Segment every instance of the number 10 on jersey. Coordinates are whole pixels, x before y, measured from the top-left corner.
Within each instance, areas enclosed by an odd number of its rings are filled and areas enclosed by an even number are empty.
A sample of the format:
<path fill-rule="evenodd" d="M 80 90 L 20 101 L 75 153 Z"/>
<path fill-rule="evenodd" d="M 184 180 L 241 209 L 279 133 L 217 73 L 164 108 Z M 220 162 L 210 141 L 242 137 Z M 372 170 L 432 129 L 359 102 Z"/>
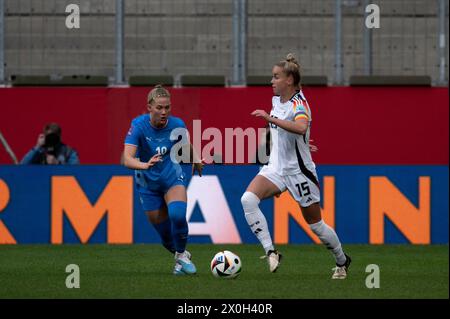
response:
<path fill-rule="evenodd" d="M 163 146 L 164 147 L 158 147 L 160 146 L 156 147 L 156 152 L 161 155 L 163 155 L 167 153 L 167 147 Z"/>

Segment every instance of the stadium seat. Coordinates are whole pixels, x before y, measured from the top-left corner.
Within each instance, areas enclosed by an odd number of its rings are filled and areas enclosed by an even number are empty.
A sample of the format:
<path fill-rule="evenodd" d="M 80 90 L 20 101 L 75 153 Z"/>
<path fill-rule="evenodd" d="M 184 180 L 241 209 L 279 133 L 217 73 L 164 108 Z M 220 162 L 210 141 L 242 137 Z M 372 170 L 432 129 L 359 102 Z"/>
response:
<path fill-rule="evenodd" d="M 271 76 L 269 75 L 270 76 L 263 75 L 259 76 L 255 75 L 257 76 L 247 76 L 247 80 L 246 82 L 247 86 L 266 86 L 270 85 L 271 80 Z"/>
<path fill-rule="evenodd" d="M 304 76 L 301 80 L 301 84 L 304 86 L 326 86 L 328 85 L 328 81 L 327 76 Z M 272 77 L 268 76 L 263 75 L 265 76 L 248 76 L 247 79 L 247 86 L 265 86 L 270 85 L 271 78 Z"/>
<path fill-rule="evenodd" d="M 129 79 L 129 85 L 132 86 L 154 86 L 158 84 L 164 85 L 167 86 L 173 86 L 174 82 L 174 80 L 172 76 L 168 75 L 159 75 L 155 76 L 130 76 Z"/>
<path fill-rule="evenodd" d="M 100 76 L 80 75 L 74 75 L 70 76 L 64 76 L 61 81 L 59 85 L 66 86 L 108 86 L 108 80 L 107 76 Z"/>
<path fill-rule="evenodd" d="M 431 86 L 431 76 L 422 76 L 350 76 L 350 85 L 353 86 Z"/>
<path fill-rule="evenodd" d="M 184 86 L 225 86 L 225 76 L 221 75 L 182 75 L 180 78 L 181 85 Z"/>
<path fill-rule="evenodd" d="M 327 76 L 305 76 L 301 78 L 301 84 L 304 86 L 327 86 L 328 84 L 328 80 Z"/>
<path fill-rule="evenodd" d="M 11 75 L 11 81 L 13 86 L 108 86 L 108 78 L 104 76 L 76 75 L 59 77 L 54 78 L 48 75 L 39 76 L 31 75 L 33 76 L 25 75 Z"/>
<path fill-rule="evenodd" d="M 16 75 L 12 75 L 11 78 L 11 84 L 14 86 L 46 86 L 51 85 L 50 82 L 51 84 L 50 76 L 32 76 Z"/>

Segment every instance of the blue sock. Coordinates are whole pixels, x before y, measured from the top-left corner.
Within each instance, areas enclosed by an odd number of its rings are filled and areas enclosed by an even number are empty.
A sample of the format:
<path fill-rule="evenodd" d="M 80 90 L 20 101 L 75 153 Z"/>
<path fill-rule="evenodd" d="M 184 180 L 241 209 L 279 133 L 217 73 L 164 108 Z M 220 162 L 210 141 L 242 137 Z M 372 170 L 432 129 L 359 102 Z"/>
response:
<path fill-rule="evenodd" d="M 179 201 L 175 201 L 168 204 L 168 211 L 169 215 L 172 225 L 172 229 L 173 239 L 176 251 L 180 253 L 184 252 L 186 246 L 188 235 L 188 224 L 186 220 L 186 212 L 187 206 L 186 202 Z"/>
<path fill-rule="evenodd" d="M 172 253 L 175 253 L 175 247 L 173 242 L 172 229 L 172 225 L 169 217 L 166 220 L 161 223 L 157 224 L 152 224 L 158 233 L 160 235 L 163 246 Z"/>

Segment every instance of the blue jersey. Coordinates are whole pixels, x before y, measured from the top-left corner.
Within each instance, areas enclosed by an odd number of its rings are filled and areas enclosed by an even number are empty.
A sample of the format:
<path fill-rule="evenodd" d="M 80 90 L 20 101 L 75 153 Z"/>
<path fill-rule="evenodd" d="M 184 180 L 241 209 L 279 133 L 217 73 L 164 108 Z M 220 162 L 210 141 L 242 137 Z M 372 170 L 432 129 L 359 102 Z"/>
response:
<path fill-rule="evenodd" d="M 131 126 L 125 139 L 125 144 L 137 146 L 137 151 L 136 156 L 142 162 L 148 162 L 152 157 L 158 153 L 162 155 L 162 161 L 158 163 L 146 170 L 136 170 L 135 176 L 136 183 L 140 192 L 157 191 L 164 193 L 173 185 L 177 183 L 183 184 L 185 178 L 180 165 L 176 161 L 171 159 L 171 150 L 174 145 L 182 140 L 182 134 L 187 134 L 185 123 L 180 118 L 169 116 L 166 126 L 162 128 L 155 128 L 150 123 L 150 114 L 145 114 L 133 119 Z"/>

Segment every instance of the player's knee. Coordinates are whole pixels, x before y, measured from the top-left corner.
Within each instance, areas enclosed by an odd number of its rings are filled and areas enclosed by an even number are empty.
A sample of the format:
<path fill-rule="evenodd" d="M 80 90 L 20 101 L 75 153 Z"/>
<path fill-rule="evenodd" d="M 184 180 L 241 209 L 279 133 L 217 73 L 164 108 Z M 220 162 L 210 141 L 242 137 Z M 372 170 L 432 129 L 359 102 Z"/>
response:
<path fill-rule="evenodd" d="M 161 221 L 160 215 L 159 211 L 155 210 L 157 211 L 147 211 L 146 213 L 147 217 L 150 222 L 150 223 L 155 224 L 159 224 Z"/>
<path fill-rule="evenodd" d="M 168 205 L 168 207 L 170 219 L 175 228 L 183 228 L 187 225 L 186 216 L 186 206 L 187 208 L 186 202 L 176 201 L 178 202 L 173 202 Z"/>
<path fill-rule="evenodd" d="M 241 203 L 245 212 L 251 211 L 257 208 L 260 201 L 260 200 L 258 197 L 258 196 L 251 192 L 247 191 L 242 195 L 241 199 Z"/>
<path fill-rule="evenodd" d="M 313 232 L 314 233 L 319 236 L 319 235 L 323 233 L 323 229 L 327 226 L 326 225 L 322 219 L 319 221 L 308 225 Z"/>

